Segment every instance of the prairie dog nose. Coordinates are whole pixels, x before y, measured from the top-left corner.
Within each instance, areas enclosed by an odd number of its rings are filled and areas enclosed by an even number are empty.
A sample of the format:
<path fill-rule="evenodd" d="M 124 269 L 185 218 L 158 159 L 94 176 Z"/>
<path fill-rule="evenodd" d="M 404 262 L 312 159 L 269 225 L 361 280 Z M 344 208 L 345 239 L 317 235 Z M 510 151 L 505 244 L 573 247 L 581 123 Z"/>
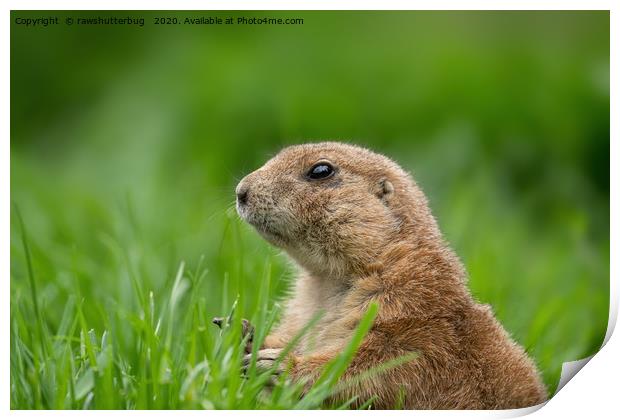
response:
<path fill-rule="evenodd" d="M 248 195 L 249 191 L 249 187 L 240 184 L 237 188 L 236 191 L 236 195 L 237 201 L 239 205 L 245 205 L 247 202 Z"/>

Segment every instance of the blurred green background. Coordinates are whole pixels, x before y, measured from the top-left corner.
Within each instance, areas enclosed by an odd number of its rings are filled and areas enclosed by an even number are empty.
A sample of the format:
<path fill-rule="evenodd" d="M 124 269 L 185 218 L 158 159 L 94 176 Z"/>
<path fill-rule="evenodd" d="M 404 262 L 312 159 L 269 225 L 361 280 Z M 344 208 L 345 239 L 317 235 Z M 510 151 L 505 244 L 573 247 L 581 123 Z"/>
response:
<path fill-rule="evenodd" d="M 499 319 L 536 360 L 551 391 L 555 390 L 562 362 L 584 357 L 598 350 L 607 326 L 609 289 L 609 12 L 18 12 L 11 12 L 11 199 L 20 209 L 28 234 L 43 326 L 54 337 L 70 299 L 83 302 L 84 325 L 101 337 L 110 316 L 120 319 L 116 334 L 128 345 L 121 346 L 117 358 L 138 365 L 128 314 L 140 312 L 131 278 L 137 278 L 143 291 L 152 291 L 156 305 L 170 288 L 181 260 L 195 268 L 201 258 L 208 273 L 192 294 L 201 297 L 206 315 L 221 315 L 239 292 L 247 312 L 264 285 L 260 280 L 267 269 L 272 277 L 268 290 L 270 302 L 280 299 L 293 273 L 286 260 L 237 219 L 232 209 L 235 183 L 285 145 L 326 139 L 355 142 L 390 156 L 411 172 L 425 191 L 442 230 L 468 268 L 472 293 L 481 301 L 491 303 Z M 12 406 L 24 408 L 33 402 L 27 398 L 27 363 L 17 357 L 17 348 L 35 348 L 36 338 L 27 326 L 35 317 L 18 220 L 14 208 L 11 213 L 11 362 Z M 153 25 L 154 16 L 198 17 L 203 16 L 267 16 L 304 18 L 304 25 Z M 145 16 L 145 26 L 65 26 L 64 16 Z M 60 16 L 61 25 L 31 28 L 15 24 L 15 18 L 51 15 Z"/>

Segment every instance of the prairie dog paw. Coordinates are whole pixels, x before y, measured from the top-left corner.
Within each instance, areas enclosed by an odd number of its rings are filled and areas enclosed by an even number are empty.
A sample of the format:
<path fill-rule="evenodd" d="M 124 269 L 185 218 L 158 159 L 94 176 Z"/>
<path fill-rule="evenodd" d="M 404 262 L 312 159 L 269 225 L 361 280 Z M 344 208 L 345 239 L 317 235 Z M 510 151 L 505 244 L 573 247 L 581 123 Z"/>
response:
<path fill-rule="evenodd" d="M 287 363 L 287 359 L 290 359 L 290 355 L 286 357 L 282 360 L 278 360 L 282 353 L 283 349 L 279 348 L 270 348 L 259 350 L 256 354 L 256 370 L 259 374 L 265 372 L 270 371 L 271 373 L 268 383 L 271 385 L 275 385 L 278 377 L 283 373 Z M 252 354 L 247 354 L 243 360 L 243 370 L 245 375 L 251 363 Z"/>
<path fill-rule="evenodd" d="M 255 327 L 246 319 L 242 319 L 242 338 L 246 339 L 245 350 L 246 355 L 250 353 L 252 349 L 252 342 L 253 342 Z M 226 325 L 230 323 L 231 321 L 230 317 L 227 318 L 223 317 L 216 317 L 212 319 L 212 323 L 216 325 L 222 329 Z"/>
<path fill-rule="evenodd" d="M 262 371 L 266 371 L 276 366 L 276 362 L 282 351 L 282 349 L 270 349 L 263 349 L 258 351 L 256 355 L 256 364 L 257 370 Z M 252 354 L 248 354 L 244 356 L 243 363 L 244 368 L 248 368 L 251 362 Z M 282 370 L 278 365 L 276 371 L 279 374 Z"/>

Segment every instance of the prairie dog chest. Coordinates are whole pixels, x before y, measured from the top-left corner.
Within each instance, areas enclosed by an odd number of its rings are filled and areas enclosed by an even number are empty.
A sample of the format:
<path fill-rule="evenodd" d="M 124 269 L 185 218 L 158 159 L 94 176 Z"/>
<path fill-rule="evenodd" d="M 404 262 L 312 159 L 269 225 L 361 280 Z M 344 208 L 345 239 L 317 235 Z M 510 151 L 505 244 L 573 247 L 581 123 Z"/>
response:
<path fill-rule="evenodd" d="M 343 326 L 343 321 L 347 316 L 345 303 L 348 291 L 346 287 L 326 281 L 320 281 L 313 279 L 304 279 L 297 284 L 294 301 L 294 305 L 299 309 L 298 315 L 303 327 L 318 314 L 323 314 L 314 327 L 302 338 L 299 348 L 304 355 L 320 349 L 340 346 L 348 341 L 352 332 Z"/>

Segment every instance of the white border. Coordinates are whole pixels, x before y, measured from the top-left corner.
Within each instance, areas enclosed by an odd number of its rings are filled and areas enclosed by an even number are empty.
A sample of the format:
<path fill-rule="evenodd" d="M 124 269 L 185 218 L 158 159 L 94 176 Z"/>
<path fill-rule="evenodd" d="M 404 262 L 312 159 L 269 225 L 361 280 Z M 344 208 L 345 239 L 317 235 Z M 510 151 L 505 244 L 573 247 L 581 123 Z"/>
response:
<path fill-rule="evenodd" d="M 611 115 L 617 117 L 618 103 L 618 85 L 613 75 L 618 75 L 618 25 L 620 21 L 617 14 L 616 2 L 600 0 L 585 1 L 569 0 L 561 2 L 546 0 L 496 1 L 489 0 L 465 1 L 415 1 L 385 0 L 381 1 L 359 0 L 301 0 L 289 2 L 275 0 L 255 1 L 214 0 L 209 2 L 193 0 L 153 1 L 116 0 L 83 2 L 74 0 L 55 1 L 20 1 L 11 0 L 4 2 L 5 18 L 1 21 L 2 33 L 0 51 L 2 58 L 2 97 L 0 119 L 3 137 L 0 161 L 1 215 L 0 234 L 4 239 L 0 254 L 0 267 L 4 268 L 6 276 L 2 286 L 3 305 L 0 312 L 1 322 L 0 338 L 3 344 L 0 349 L 4 375 L 0 383 L 0 408 L 8 410 L 10 402 L 10 350 L 9 346 L 10 298 L 10 240 L 10 69 L 9 65 L 10 49 L 10 10 L 263 10 L 510 10 L 611 10 L 611 52 L 610 70 Z M 578 381 L 570 381 L 544 408 L 532 414 L 537 418 L 562 417 L 574 418 L 595 414 L 595 418 L 617 411 L 616 395 L 617 381 L 620 365 L 617 355 L 620 348 L 619 340 L 611 336 L 617 319 L 618 309 L 618 270 L 615 263 L 620 256 L 616 245 L 619 228 L 611 217 L 610 314 L 605 346 L 584 369 Z M 439 417 L 492 418 L 513 417 L 530 413 L 532 409 L 487 412 L 460 411 L 456 412 L 419 412 L 395 411 L 388 414 L 392 417 L 435 418 Z M 219 412 L 186 411 L 173 414 L 204 419 L 204 416 L 228 417 L 267 416 L 271 419 L 290 417 L 291 412 L 247 412 L 243 411 Z M 611 164 L 611 216 L 619 210 L 617 185 L 619 169 Z M 48 412 L 39 412 L 46 417 L 110 416 L 103 411 L 86 413 L 81 411 Z M 130 411 L 116 411 L 113 416 L 136 418 L 134 416 L 166 417 L 172 413 L 157 411 L 140 412 Z M 618 122 L 611 118 L 611 161 L 618 158 Z M 338 416 L 365 416 L 378 414 L 367 412 L 341 412 Z M 35 414 L 28 411 L 11 411 L 10 416 L 23 417 Z M 295 412 L 295 416 L 301 418 L 314 417 L 317 412 Z M 321 416 L 335 416 L 335 412 L 322 412 Z"/>

